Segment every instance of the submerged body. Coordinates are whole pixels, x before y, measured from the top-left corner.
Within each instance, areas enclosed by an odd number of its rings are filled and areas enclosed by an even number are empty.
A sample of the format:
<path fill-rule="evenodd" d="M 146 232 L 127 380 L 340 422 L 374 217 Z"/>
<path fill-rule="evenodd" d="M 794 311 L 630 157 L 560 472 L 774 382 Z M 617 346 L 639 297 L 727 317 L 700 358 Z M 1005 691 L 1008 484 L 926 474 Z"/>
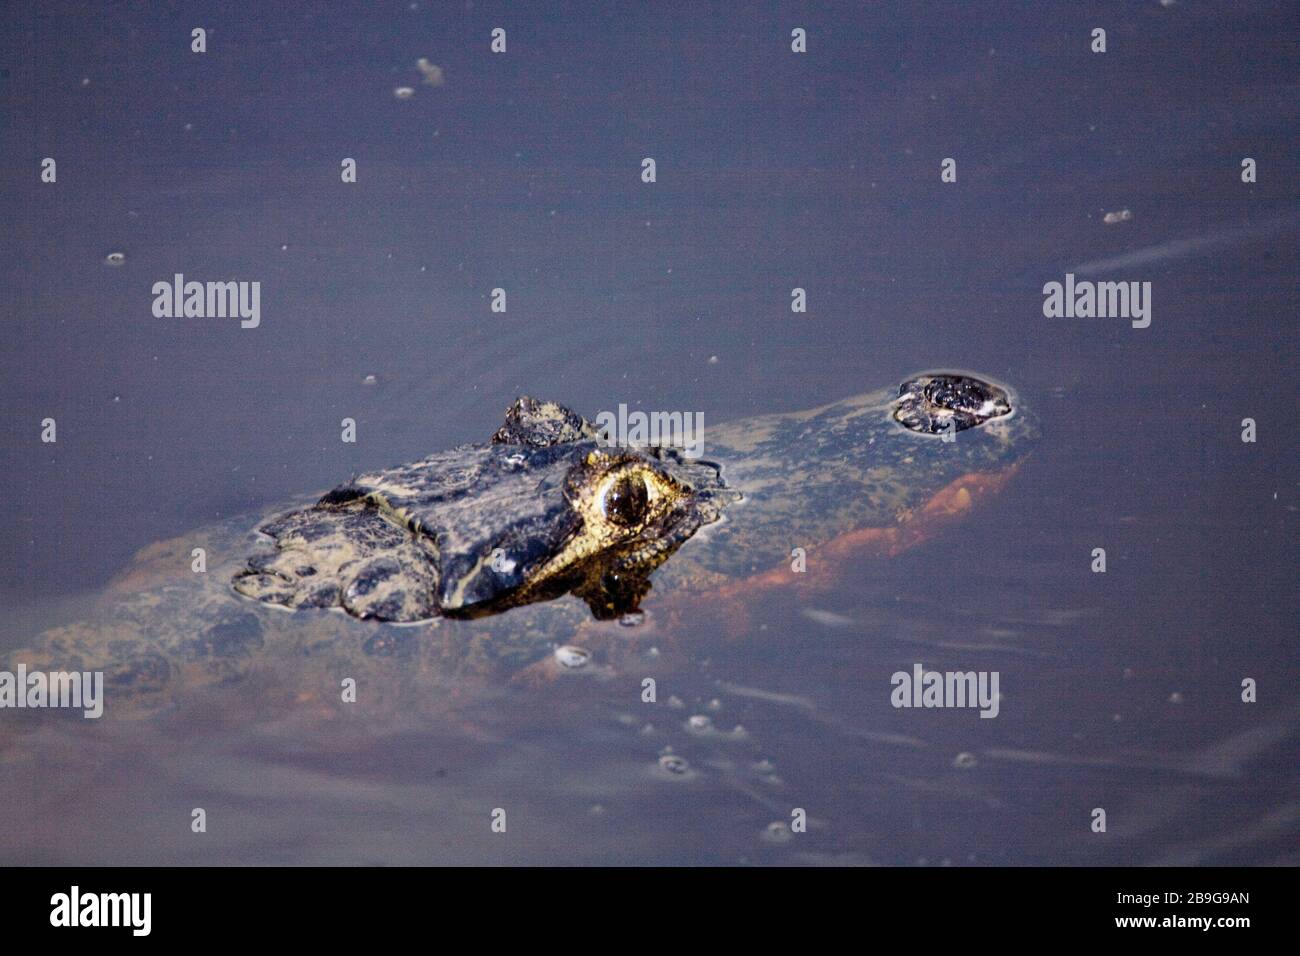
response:
<path fill-rule="evenodd" d="M 232 685 L 252 683 L 290 709 L 314 702 L 336 707 L 341 679 L 383 689 L 368 698 L 393 709 L 443 707 L 470 687 L 520 674 L 641 670 L 665 642 L 672 615 L 726 611 L 748 588 L 827 583 L 841 567 L 863 552 L 892 553 L 917 543 L 1001 484 L 1020 462 L 1036 432 L 1033 420 L 1005 390 L 969 376 L 935 372 L 893 387 L 802 412 L 765 416 L 714 427 L 706 436 L 705 460 L 692 462 L 673 450 L 605 448 L 590 423 L 555 404 L 520 400 L 489 446 L 468 446 L 354 480 L 319 499 L 199 531 L 145 550 L 90 619 L 52 630 L 10 660 L 31 670 L 104 671 L 108 712 L 151 712 L 190 693 L 220 698 Z M 614 619 L 644 607 L 650 618 L 638 627 L 623 627 Z M 207 555 L 204 573 L 190 570 L 196 547 Z"/>

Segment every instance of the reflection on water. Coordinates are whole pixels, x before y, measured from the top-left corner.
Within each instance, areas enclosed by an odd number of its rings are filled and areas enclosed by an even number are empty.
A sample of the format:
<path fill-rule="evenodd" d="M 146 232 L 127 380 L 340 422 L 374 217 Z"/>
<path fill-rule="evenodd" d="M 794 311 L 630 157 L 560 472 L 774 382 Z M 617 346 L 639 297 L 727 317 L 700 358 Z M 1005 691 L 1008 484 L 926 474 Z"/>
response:
<path fill-rule="evenodd" d="M 475 690 L 447 714 L 285 711 L 267 703 L 265 671 L 249 686 L 213 689 L 152 720 L 59 721 L 11 744 L 4 784 L 3 845 L 11 862 L 754 862 L 865 863 L 1256 862 L 1274 860 L 1296 823 L 1294 751 L 1300 714 L 1282 705 L 1250 711 L 1235 703 L 1236 661 L 1207 655 L 1188 662 L 1137 606 L 1119 615 L 1086 591 L 1093 582 L 1040 560 L 1056 549 L 1043 532 L 1061 530 L 1045 513 L 1045 462 L 1038 461 L 992 510 L 943 539 L 894 559 L 863 563 L 858 588 L 811 606 L 776 600 L 757 609 L 755 632 L 731 639 L 688 627 L 666 639 L 688 649 L 678 666 L 659 677 L 659 702 L 643 704 L 637 677 L 568 676 L 536 688 L 502 682 Z M 997 670 L 1003 696 L 997 720 L 981 720 L 976 711 L 898 710 L 890 706 L 890 675 L 918 663 L 937 670 Z M 1104 837 L 1088 831 L 1089 812 L 1105 806 L 1111 823 Z M 193 807 L 205 808 L 208 830 L 201 838 L 188 830 Z M 787 825 L 795 807 L 806 811 L 808 832 L 792 836 Z M 506 834 L 489 829 L 496 808 L 506 811 Z"/>
<path fill-rule="evenodd" d="M 756 597 L 745 632 L 723 636 L 705 613 L 666 632 L 658 703 L 644 704 L 637 679 L 583 673 L 544 683 L 467 682 L 446 706 L 348 710 L 285 706 L 301 677 L 270 658 L 252 681 L 197 693 L 149 720 L 23 722 L 0 712 L 0 860 L 6 863 L 1217 863 L 1294 863 L 1300 799 L 1297 767 L 1294 419 L 1295 288 L 1294 57 L 1264 23 L 1224 30 L 1223 13 L 1155 6 L 1126 14 L 1145 45 L 1141 66 L 1117 51 L 1102 67 L 1059 48 L 1069 13 L 1017 9 L 985 44 L 988 25 L 949 11 L 946 30 L 900 9 L 837 8 L 818 60 L 770 59 L 719 13 L 701 12 L 689 43 L 655 20 L 585 38 L 557 34 L 529 13 L 518 58 L 488 69 L 476 29 L 459 11 L 412 11 L 410 22 L 272 19 L 258 27 L 275 43 L 207 53 L 205 75 L 148 14 L 57 31 L 20 4 L 3 41 L 13 125 L 0 131 L 5 155 L 58 154 L 61 182 L 42 193 L 25 165 L 0 186 L 15 224 L 1 239 L 5 287 L 16 290 L 0 359 L 4 474 L 1 651 L 81 616 L 108 579 L 147 544 L 488 434 L 516 394 L 554 398 L 585 412 L 628 406 L 703 410 L 706 423 L 807 407 L 940 367 L 979 369 L 1013 385 L 1042 418 L 1043 441 L 1002 496 L 962 525 L 894 559 L 862 559 L 827 593 Z M 1153 322 L 1043 319 L 1041 286 L 1080 266 L 1153 283 Z M 153 320 L 149 287 L 176 274 L 262 281 L 262 323 Z M 891 707 L 891 675 L 919 664 L 938 671 L 998 671 L 1000 714 Z M 771 6 L 745 35 L 782 34 L 786 12 Z M 655 193 L 640 188 L 637 163 L 649 152 L 661 162 Z M 1241 155 L 1260 157 L 1261 180 L 1247 191 L 1236 177 Z M 959 156 L 959 183 L 938 189 L 939 158 Z M 338 185 L 339 159 L 358 156 L 354 191 Z M 420 85 L 416 62 L 439 62 L 442 86 Z M 59 419 L 57 446 L 33 441 L 45 416 Z M 809 289 L 809 314 L 788 312 L 793 286 Z M 358 422 L 358 444 L 337 441 L 342 417 Z M 505 315 L 487 308 L 494 287 L 511 291 Z M 1259 442 L 1239 441 L 1244 417 L 1258 420 Z M 411 47 L 414 26 L 446 49 Z M 73 52 L 91 85 L 61 70 Z M 1244 678 L 1258 683 L 1258 702 L 1241 702 Z M 1089 570 L 1097 547 L 1107 550 L 1106 574 Z M 206 810 L 207 833 L 190 832 L 196 807 Z M 473 623 L 438 639 L 473 640 Z"/>

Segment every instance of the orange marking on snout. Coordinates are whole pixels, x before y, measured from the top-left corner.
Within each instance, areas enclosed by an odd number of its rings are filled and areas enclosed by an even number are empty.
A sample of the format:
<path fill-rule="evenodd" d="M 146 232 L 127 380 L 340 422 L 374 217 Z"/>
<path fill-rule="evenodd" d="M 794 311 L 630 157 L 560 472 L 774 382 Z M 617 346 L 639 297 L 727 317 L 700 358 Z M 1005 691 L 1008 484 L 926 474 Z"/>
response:
<path fill-rule="evenodd" d="M 748 628 L 750 603 L 761 593 L 772 589 L 794 587 L 802 594 L 831 590 L 857 562 L 863 559 L 896 556 L 927 540 L 948 525 L 960 520 L 982 502 L 999 492 L 1013 476 L 1019 466 L 1011 466 L 1002 471 L 969 473 L 944 486 L 917 510 L 900 516 L 896 525 L 865 528 L 845 533 L 807 552 L 805 572 L 794 572 L 788 563 L 717 589 L 708 596 L 708 603 L 730 625 L 727 630 L 739 633 Z"/>

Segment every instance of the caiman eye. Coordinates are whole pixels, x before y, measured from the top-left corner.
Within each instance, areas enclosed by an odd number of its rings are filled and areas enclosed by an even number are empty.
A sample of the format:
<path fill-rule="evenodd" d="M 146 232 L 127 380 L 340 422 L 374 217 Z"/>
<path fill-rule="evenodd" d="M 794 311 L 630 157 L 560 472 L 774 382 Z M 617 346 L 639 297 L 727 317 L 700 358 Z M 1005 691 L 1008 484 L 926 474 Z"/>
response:
<path fill-rule="evenodd" d="M 614 481 L 606 491 L 602 505 L 605 516 L 615 523 L 625 527 L 633 526 L 642 520 L 646 514 L 648 503 L 648 494 L 644 479 L 639 475 L 634 474 L 621 477 Z"/>

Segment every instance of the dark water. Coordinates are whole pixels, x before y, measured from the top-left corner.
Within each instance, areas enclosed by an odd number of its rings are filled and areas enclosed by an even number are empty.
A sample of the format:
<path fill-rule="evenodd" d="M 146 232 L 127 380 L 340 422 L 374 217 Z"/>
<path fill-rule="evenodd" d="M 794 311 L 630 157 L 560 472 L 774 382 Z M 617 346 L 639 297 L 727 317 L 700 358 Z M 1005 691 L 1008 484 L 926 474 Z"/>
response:
<path fill-rule="evenodd" d="M 490 689 L 448 723 L 311 741 L 234 715 L 226 727 L 101 722 L 86 739 L 49 734 L 40 759 L 3 782 L 0 856 L 10 862 L 391 862 L 1296 863 L 1300 817 L 1296 632 L 1297 65 L 1294 4 L 755 4 L 742 14 L 704 5 L 378 4 L 272 13 L 193 5 L 157 10 L 21 3 L 5 6 L 0 60 L 4 351 L 0 353 L 4 650 L 69 619 L 146 544 L 491 433 L 516 394 L 547 396 L 589 413 L 618 406 L 703 410 L 706 423 L 814 406 L 937 367 L 971 368 L 1012 384 L 1043 420 L 1044 440 L 1002 497 L 944 537 L 891 560 L 864 561 L 837 592 L 798 606 L 779 596 L 756 608 L 757 631 L 736 644 L 682 625 L 691 660 L 653 716 L 622 691 L 566 709 L 554 690 Z M 892 708 L 889 675 L 918 661 L 933 669 L 1000 672 L 1000 715 Z M 1153 283 L 1150 328 L 1119 318 L 1043 318 L 1043 285 L 1069 273 Z M 175 275 L 261 282 L 261 321 L 154 318 L 150 286 Z M 809 831 L 777 841 L 764 830 L 805 808 Z M 677 779 L 655 769 L 665 747 L 688 758 L 695 774 Z M 737 737 L 691 733 L 686 719 L 704 712 Z M 188 831 L 194 805 L 215 821 L 201 841 Z M 489 833 L 487 814 L 509 807 L 509 836 Z M 422 83 L 417 57 L 443 68 L 443 86 Z M 507 28 L 507 53 L 488 52 L 494 26 Z M 808 53 L 789 52 L 793 27 L 808 30 Z M 190 53 L 190 30 L 206 27 L 208 52 Z M 793 287 L 808 290 L 808 313 L 791 314 Z M 1107 28 L 1107 53 L 1088 52 L 1095 26 Z M 358 160 L 358 182 L 340 183 L 342 158 Z M 42 158 L 57 159 L 57 183 L 39 181 Z M 357 443 L 339 441 L 341 418 L 356 419 Z M 943 158 L 957 158 L 957 183 L 940 183 Z M 58 443 L 40 443 L 43 418 L 57 420 Z M 489 310 L 494 287 L 508 290 L 508 312 Z M 1258 181 L 1241 182 L 1241 158 L 1257 160 Z M 645 156 L 657 160 L 657 183 L 639 181 Z M 1107 833 L 1089 829 L 1094 807 L 1107 810 Z M 1242 703 L 1242 679 L 1257 681 L 1258 701 Z M 1107 550 L 1106 574 L 1089 571 L 1097 547 Z M 1243 418 L 1256 420 L 1258 441 L 1241 441 Z"/>

